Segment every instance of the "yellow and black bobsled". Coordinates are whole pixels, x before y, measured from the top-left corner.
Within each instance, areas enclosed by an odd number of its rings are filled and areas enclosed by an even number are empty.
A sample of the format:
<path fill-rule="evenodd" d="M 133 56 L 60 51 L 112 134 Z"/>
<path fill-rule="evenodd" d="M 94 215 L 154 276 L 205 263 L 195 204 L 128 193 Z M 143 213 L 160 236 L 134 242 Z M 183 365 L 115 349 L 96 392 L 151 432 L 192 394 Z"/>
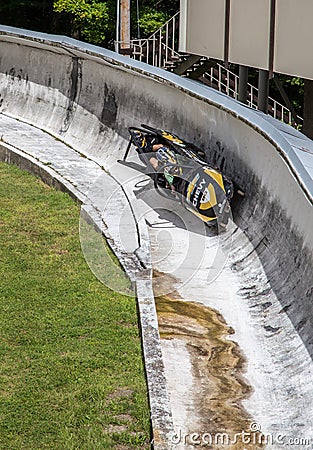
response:
<path fill-rule="evenodd" d="M 231 190 L 231 183 L 228 179 L 226 181 L 222 174 L 216 170 L 207 166 L 200 167 L 186 175 L 186 180 L 182 194 L 183 203 L 186 208 L 190 210 L 208 224 L 219 221 L 221 226 L 226 226 L 230 215 L 230 198 L 227 197 L 225 185 L 227 183 L 227 190 Z"/>
<path fill-rule="evenodd" d="M 207 224 L 217 224 L 226 228 L 231 212 L 230 203 L 234 190 L 232 181 L 215 168 L 210 167 L 204 159 L 204 153 L 194 145 L 184 141 L 177 136 L 167 131 L 150 127 L 142 124 L 141 128 L 129 127 L 130 138 L 128 146 L 121 164 L 131 164 L 126 161 L 130 148 L 134 145 L 141 161 L 145 164 L 146 171 L 153 180 L 156 190 L 162 195 L 182 203 L 184 207 L 196 215 Z M 162 145 L 161 149 L 156 152 L 154 148 Z M 159 160 L 156 166 L 155 160 Z"/>

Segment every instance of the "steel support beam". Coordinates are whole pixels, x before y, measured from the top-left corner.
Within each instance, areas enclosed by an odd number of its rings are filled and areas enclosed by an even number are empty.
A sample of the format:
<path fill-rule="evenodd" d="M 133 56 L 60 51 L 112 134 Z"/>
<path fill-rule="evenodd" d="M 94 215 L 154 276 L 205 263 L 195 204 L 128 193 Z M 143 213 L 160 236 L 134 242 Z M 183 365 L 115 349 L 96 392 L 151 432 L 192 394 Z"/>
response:
<path fill-rule="evenodd" d="M 258 110 L 262 111 L 267 114 L 268 112 L 268 108 L 269 86 L 269 71 L 260 69 L 259 71 L 258 92 Z"/>
<path fill-rule="evenodd" d="M 275 32 L 276 10 L 276 1 L 278 0 L 270 0 L 270 24 L 269 45 L 269 61 L 268 65 L 269 69 L 269 74 L 270 78 L 272 78 L 274 73 L 273 71 L 274 65 L 274 60 L 275 38 Z"/>
<path fill-rule="evenodd" d="M 249 67 L 240 65 L 239 68 L 239 79 L 238 96 L 238 100 L 241 102 L 245 104 L 247 103 L 247 97 L 248 77 L 248 68 Z"/>
<path fill-rule="evenodd" d="M 225 0 L 225 11 L 224 38 L 224 59 L 225 67 L 228 68 L 229 58 L 229 49 L 230 29 L 230 16 L 231 0 Z"/>

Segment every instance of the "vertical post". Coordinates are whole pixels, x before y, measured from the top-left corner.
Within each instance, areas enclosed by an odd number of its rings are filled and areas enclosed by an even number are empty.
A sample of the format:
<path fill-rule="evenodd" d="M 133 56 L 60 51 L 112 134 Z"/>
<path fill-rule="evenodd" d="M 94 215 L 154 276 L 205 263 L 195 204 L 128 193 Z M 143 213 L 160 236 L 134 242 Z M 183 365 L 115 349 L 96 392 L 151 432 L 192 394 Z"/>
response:
<path fill-rule="evenodd" d="M 269 71 L 260 69 L 259 72 L 258 93 L 258 110 L 265 112 L 267 115 L 268 111 L 268 107 L 269 85 Z"/>
<path fill-rule="evenodd" d="M 249 67 L 240 65 L 239 68 L 239 81 L 238 96 L 238 100 L 243 103 L 247 105 L 247 96 L 248 76 L 248 68 Z"/>
<path fill-rule="evenodd" d="M 271 0 L 270 9 L 270 25 L 269 46 L 269 75 L 271 79 L 273 77 L 274 63 L 274 56 L 275 36 L 275 30 L 276 10 L 276 0 Z"/>
<path fill-rule="evenodd" d="M 140 27 L 140 17 L 139 4 L 139 0 L 137 0 L 136 4 L 137 12 L 137 38 L 139 39 L 141 38 Z"/>
<path fill-rule="evenodd" d="M 118 54 L 119 50 L 120 32 L 120 0 L 117 0 L 117 5 L 116 22 L 116 31 L 115 46 L 115 50 Z"/>
<path fill-rule="evenodd" d="M 163 51 L 162 46 L 162 31 L 160 28 L 159 33 L 159 42 L 158 46 L 159 46 L 158 50 L 159 52 L 159 56 L 158 67 L 162 67 L 163 63 L 162 65 L 162 49 Z"/>
<path fill-rule="evenodd" d="M 120 7 L 120 32 L 121 48 L 124 49 L 128 49 L 130 45 L 130 0 L 121 0 Z"/>
<path fill-rule="evenodd" d="M 230 14 L 231 0 L 225 0 L 225 14 L 224 35 L 224 57 L 225 67 L 228 68 L 229 52 L 229 45 L 230 25 Z"/>
<path fill-rule="evenodd" d="M 174 16 L 172 24 L 172 42 L 171 46 L 173 50 L 176 50 L 175 43 L 176 24 L 176 20 L 175 16 Z M 172 51 L 172 56 L 174 56 L 174 54 Z M 178 52 L 178 49 L 177 50 Z"/>

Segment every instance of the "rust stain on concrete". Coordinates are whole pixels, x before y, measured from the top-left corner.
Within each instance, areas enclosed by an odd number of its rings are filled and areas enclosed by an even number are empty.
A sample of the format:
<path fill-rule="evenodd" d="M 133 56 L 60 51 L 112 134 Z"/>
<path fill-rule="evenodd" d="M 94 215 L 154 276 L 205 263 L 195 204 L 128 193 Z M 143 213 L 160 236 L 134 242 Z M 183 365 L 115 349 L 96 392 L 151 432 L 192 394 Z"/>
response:
<path fill-rule="evenodd" d="M 258 450 L 264 448 L 262 433 L 251 431 L 250 426 L 254 422 L 242 405 L 242 401 L 250 396 L 252 389 L 244 377 L 246 360 L 237 343 L 230 339 L 235 331 L 227 325 L 223 317 L 219 312 L 200 303 L 186 301 L 182 299 L 177 291 L 173 289 L 172 294 L 158 296 L 158 289 L 164 290 L 164 283 L 174 286 L 178 282 L 173 277 L 159 272 L 154 272 L 154 285 L 156 300 L 156 306 L 161 339 L 178 339 L 183 340 L 190 355 L 193 371 L 193 376 L 196 381 L 194 392 L 189 393 L 194 397 L 194 403 L 197 407 L 197 414 L 201 419 L 201 429 L 191 431 L 199 434 L 208 433 L 214 437 L 219 433 L 227 433 L 230 442 L 218 440 L 207 448 L 217 449 L 248 450 Z"/>

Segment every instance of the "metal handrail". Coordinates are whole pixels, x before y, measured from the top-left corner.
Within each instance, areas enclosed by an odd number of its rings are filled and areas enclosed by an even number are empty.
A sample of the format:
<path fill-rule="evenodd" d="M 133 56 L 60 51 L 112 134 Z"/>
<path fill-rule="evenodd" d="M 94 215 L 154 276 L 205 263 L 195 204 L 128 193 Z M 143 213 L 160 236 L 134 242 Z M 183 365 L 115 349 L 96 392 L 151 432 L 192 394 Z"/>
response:
<path fill-rule="evenodd" d="M 175 33 L 179 23 L 179 12 L 178 12 L 166 22 L 148 38 L 134 39 L 129 42 L 116 42 L 116 44 L 125 44 L 129 46 L 132 51 L 132 57 L 159 67 L 164 67 L 166 63 L 171 61 L 174 56 L 178 58 L 181 56 L 178 52 L 178 35 Z"/>
<path fill-rule="evenodd" d="M 155 37 L 151 38 L 139 39 L 134 39 L 128 42 L 123 41 L 124 46 L 125 44 L 131 51 L 131 56 L 135 59 L 139 60 L 158 67 L 164 67 L 168 62 L 172 62 L 173 57 L 180 58 L 180 54 L 161 39 L 158 39 Z M 117 42 L 118 44 L 123 43 L 121 42 Z"/>
<path fill-rule="evenodd" d="M 166 22 L 148 38 L 131 40 L 129 43 L 122 44 L 129 44 L 131 51 L 131 56 L 135 59 L 139 60 L 158 67 L 166 68 L 167 65 L 172 64 L 174 59 L 181 59 L 181 55 L 178 50 L 178 38 L 177 27 L 179 19 L 179 12 L 178 12 Z M 209 81 L 213 87 L 238 100 L 239 76 L 223 66 L 222 64 L 216 62 L 216 65 L 210 69 L 210 71 L 205 73 L 203 77 Z M 285 106 L 269 96 L 269 112 L 273 117 L 291 125 L 295 125 L 291 111 Z M 257 109 L 258 88 L 248 83 L 247 104 L 250 108 Z M 297 115 L 298 124 L 302 123 L 303 119 Z"/>
<path fill-rule="evenodd" d="M 178 23 L 180 13 L 179 11 L 176 13 L 166 22 L 147 39 L 151 39 L 157 36 L 161 32 L 165 29 L 166 33 L 167 35 L 170 23 L 173 23 L 174 27 L 173 25 L 172 29 L 175 30 L 176 21 Z M 175 41 L 176 35 L 173 34 L 173 41 Z M 177 49 L 178 51 L 178 47 L 177 45 Z M 178 42 L 177 40 L 176 42 Z"/>
<path fill-rule="evenodd" d="M 227 94 L 238 100 L 238 96 L 239 76 L 220 64 L 217 64 L 217 70 L 213 66 L 209 72 L 206 72 L 205 76 L 211 81 L 211 83 L 215 82 L 219 91 L 222 91 Z M 285 106 L 271 97 L 268 98 L 269 108 L 269 113 L 275 118 L 283 121 L 289 124 L 293 124 L 294 122 L 291 111 Z M 248 106 L 254 109 L 258 109 L 258 104 L 257 100 L 258 96 L 258 88 L 249 83 L 248 84 L 248 89 L 247 102 Z M 302 123 L 303 119 L 299 116 L 297 116 L 298 122 Z M 218 69 L 218 77 L 214 76 Z M 235 88 L 230 87 L 232 83 Z M 225 82 L 222 82 L 224 78 Z"/>

